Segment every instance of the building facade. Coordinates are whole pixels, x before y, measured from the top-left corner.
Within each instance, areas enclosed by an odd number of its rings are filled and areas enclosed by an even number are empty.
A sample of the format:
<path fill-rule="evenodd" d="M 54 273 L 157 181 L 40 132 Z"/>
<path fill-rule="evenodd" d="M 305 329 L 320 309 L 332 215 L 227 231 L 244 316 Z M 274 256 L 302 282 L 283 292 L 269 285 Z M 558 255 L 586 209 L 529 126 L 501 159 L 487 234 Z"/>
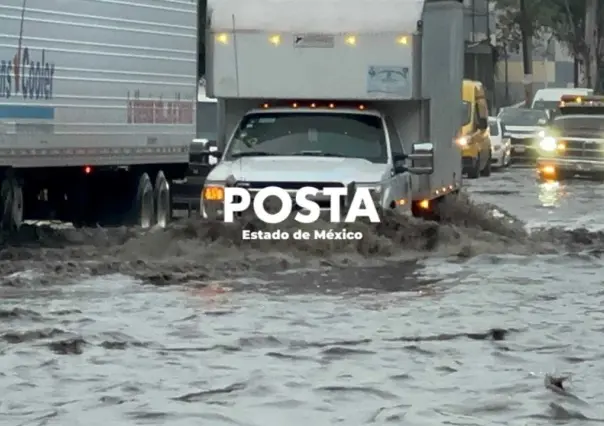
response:
<path fill-rule="evenodd" d="M 574 87 L 575 75 L 575 67 L 574 58 L 566 48 L 551 37 L 533 40 L 532 55 L 533 93 L 540 88 L 551 87 Z M 495 81 L 495 87 L 498 96 L 512 104 L 524 100 L 524 72 L 522 52 L 506 49 L 500 47 L 501 54 L 496 66 Z"/>

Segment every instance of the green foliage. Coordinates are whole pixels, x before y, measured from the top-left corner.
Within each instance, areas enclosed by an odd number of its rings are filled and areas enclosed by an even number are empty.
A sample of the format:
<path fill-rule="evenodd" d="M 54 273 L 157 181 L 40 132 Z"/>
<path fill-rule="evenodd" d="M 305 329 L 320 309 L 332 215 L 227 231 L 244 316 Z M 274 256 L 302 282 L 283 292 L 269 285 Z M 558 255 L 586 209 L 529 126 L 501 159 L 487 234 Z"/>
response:
<path fill-rule="evenodd" d="M 499 45 L 507 45 L 509 50 L 514 50 L 519 51 L 521 42 L 521 28 L 524 23 L 528 37 L 533 37 L 540 38 L 544 32 L 548 31 L 554 18 L 558 13 L 558 7 L 557 3 L 565 0 L 525 0 L 526 14 L 523 16 L 520 12 L 520 0 L 495 0 L 494 2 L 497 13 L 496 32 Z M 582 1 L 580 0 L 569 0 L 572 1 Z"/>
<path fill-rule="evenodd" d="M 586 4 L 586 0 L 549 0 L 555 7 L 556 12 L 552 17 L 552 19 L 549 25 L 556 39 L 568 47 L 571 53 L 576 57 L 583 57 L 587 52 L 587 47 L 585 41 L 585 24 Z M 604 34 L 604 0 L 598 0 L 599 13 L 597 13 L 597 20 L 596 24 L 600 34 Z"/>
<path fill-rule="evenodd" d="M 549 0 L 555 8 L 555 12 L 552 16 L 549 25 L 556 39 L 568 47 L 571 53 L 575 56 L 580 56 L 584 53 L 586 48 L 584 36 L 585 32 L 585 20 L 586 4 L 585 0 Z"/>
<path fill-rule="evenodd" d="M 534 40 L 543 40 L 544 36 L 553 37 L 565 46 L 574 57 L 584 60 L 588 55 L 588 50 L 585 40 L 585 28 L 586 0 L 525 0 L 526 12 L 523 16 L 520 12 L 520 0 L 494 0 L 495 7 L 497 12 L 496 33 L 498 44 L 507 46 L 508 50 L 520 51 L 521 39 L 521 28 L 523 24 L 529 37 Z M 595 56 L 599 66 L 604 76 L 604 0 L 598 0 L 598 7 L 596 27 L 600 36 L 597 48 L 598 52 Z M 604 82 L 598 82 L 603 78 L 599 75 L 594 78 L 591 84 L 596 86 L 600 84 L 604 86 Z"/>
<path fill-rule="evenodd" d="M 584 42 L 586 0 L 525 0 L 527 31 L 534 37 L 539 38 L 545 33 L 550 33 L 559 41 L 568 47 L 574 55 L 581 56 L 585 50 L 585 40 Z M 504 43 L 514 49 L 518 49 L 521 41 L 520 30 L 523 18 L 520 13 L 520 0 L 494 0 L 495 6 L 498 12 L 497 27 L 497 32 L 500 44 Z M 598 25 L 604 33 L 604 13 L 600 12 L 598 15 L 599 21 Z M 604 11 L 604 0 L 598 0 L 600 4 L 600 11 Z"/>

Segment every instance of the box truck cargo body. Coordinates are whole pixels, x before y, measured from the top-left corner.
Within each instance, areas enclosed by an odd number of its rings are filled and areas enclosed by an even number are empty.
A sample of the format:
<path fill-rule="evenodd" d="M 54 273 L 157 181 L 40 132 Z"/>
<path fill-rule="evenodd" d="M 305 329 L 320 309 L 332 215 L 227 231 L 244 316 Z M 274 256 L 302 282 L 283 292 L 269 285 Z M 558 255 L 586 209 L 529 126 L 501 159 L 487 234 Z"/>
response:
<path fill-rule="evenodd" d="M 207 177 L 200 201 L 200 210 L 205 217 L 222 217 L 224 186 L 248 188 L 252 197 L 269 185 L 286 189 L 294 196 L 298 188 L 311 185 L 322 191 L 315 200 L 321 203 L 326 187 L 349 187 L 348 203 L 352 200 L 355 188 L 368 187 L 381 207 L 405 214 L 433 216 L 442 200 L 460 190 L 462 183 L 460 154 L 455 144 L 455 135 L 462 122 L 463 36 L 463 5 L 458 1 L 418 0 L 217 0 L 198 10 L 205 33 L 204 59 L 208 95 L 218 99 L 217 152 L 207 154 L 220 159 Z"/>

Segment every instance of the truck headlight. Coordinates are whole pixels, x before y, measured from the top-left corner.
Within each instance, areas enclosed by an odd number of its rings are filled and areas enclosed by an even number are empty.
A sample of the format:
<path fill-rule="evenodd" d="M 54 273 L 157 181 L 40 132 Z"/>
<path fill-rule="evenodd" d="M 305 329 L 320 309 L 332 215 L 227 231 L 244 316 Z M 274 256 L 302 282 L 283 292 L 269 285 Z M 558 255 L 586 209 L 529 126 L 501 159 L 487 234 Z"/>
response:
<path fill-rule="evenodd" d="M 556 150 L 557 146 L 556 140 L 552 137 L 545 137 L 540 141 L 539 145 L 542 150 L 548 152 L 552 152 Z"/>

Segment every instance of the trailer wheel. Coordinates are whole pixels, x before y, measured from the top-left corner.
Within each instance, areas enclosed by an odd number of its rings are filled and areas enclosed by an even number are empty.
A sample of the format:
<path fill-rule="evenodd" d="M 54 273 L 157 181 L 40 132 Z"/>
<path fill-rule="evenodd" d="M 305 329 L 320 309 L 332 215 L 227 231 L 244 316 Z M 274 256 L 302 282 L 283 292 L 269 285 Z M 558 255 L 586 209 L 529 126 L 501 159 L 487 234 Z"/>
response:
<path fill-rule="evenodd" d="M 131 224 L 144 228 L 146 229 L 154 225 L 155 213 L 154 192 L 150 177 L 147 173 L 142 173 L 139 178 L 136 190 L 135 197 L 131 212 Z"/>
<path fill-rule="evenodd" d="M 156 177 L 154 190 L 154 194 L 156 218 L 156 222 L 161 228 L 165 228 L 171 220 L 172 216 L 170 186 L 163 172 L 164 171 L 159 171 Z"/>
<path fill-rule="evenodd" d="M 4 179 L 0 187 L 0 200 L 2 204 L 2 213 L 1 228 L 5 231 L 12 231 L 20 229 L 23 219 L 23 204 L 24 206 L 23 194 L 21 186 L 15 177 L 11 176 Z"/>

